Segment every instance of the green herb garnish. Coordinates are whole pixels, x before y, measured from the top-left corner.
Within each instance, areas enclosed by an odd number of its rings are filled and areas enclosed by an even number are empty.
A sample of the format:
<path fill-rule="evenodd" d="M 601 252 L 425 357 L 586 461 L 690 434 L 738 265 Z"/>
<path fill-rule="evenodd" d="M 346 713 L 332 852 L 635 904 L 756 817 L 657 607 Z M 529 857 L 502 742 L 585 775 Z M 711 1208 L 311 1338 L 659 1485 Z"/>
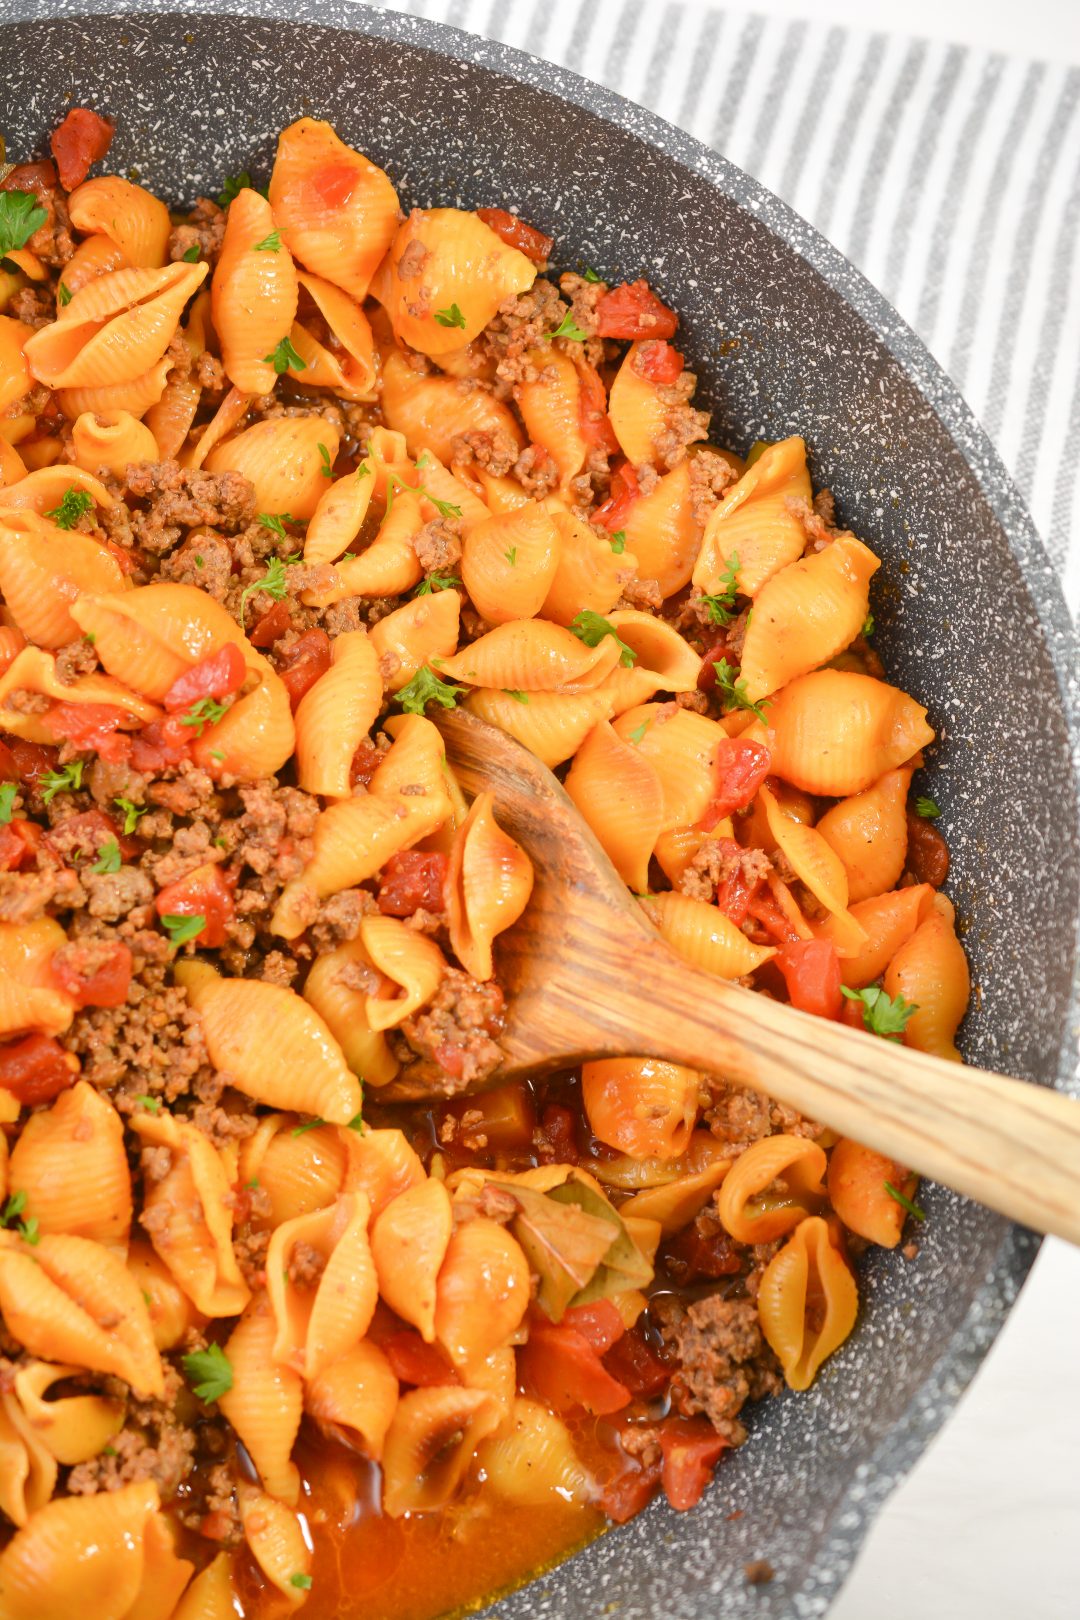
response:
<path fill-rule="evenodd" d="M 590 647 L 597 647 L 605 636 L 612 636 L 620 649 L 620 664 L 625 667 L 631 667 L 636 660 L 637 655 L 618 635 L 616 629 L 607 619 L 593 611 L 587 609 L 577 613 L 570 626 L 572 633 Z"/>
<path fill-rule="evenodd" d="M 434 311 L 434 319 L 441 326 L 449 328 L 465 328 L 467 324 L 466 319 L 456 302 L 450 305 L 448 309 Z"/>
<path fill-rule="evenodd" d="M 0 824 L 9 824 L 12 818 L 14 803 L 18 790 L 18 784 L 11 782 L 0 783 Z"/>
<path fill-rule="evenodd" d="M 306 363 L 296 350 L 288 336 L 280 341 L 272 352 L 263 357 L 264 362 L 270 364 L 279 376 L 290 370 L 298 372 L 307 368 Z"/>
<path fill-rule="evenodd" d="M 547 341 L 552 341 L 557 338 L 565 338 L 572 341 L 581 342 L 587 340 L 588 334 L 575 323 L 571 309 L 567 310 L 557 328 L 544 336 Z"/>
<path fill-rule="evenodd" d="M 39 227 L 45 223 L 48 217 L 47 211 L 41 207 L 36 196 L 32 193 L 15 190 L 0 192 L 0 258 L 8 253 L 22 248 Z"/>
<path fill-rule="evenodd" d="M 419 596 L 436 592 L 440 592 L 461 585 L 460 577 L 450 573 L 436 571 L 426 577 L 416 588 L 414 595 Z"/>
<path fill-rule="evenodd" d="M 195 737 L 201 737 L 207 725 L 215 725 L 221 720 L 227 711 L 228 706 L 211 697 L 206 697 L 196 702 L 179 717 L 182 725 L 195 728 Z"/>
<path fill-rule="evenodd" d="M 253 247 L 255 252 L 269 252 L 276 253 L 280 252 L 281 246 L 280 231 L 275 229 Z"/>
<path fill-rule="evenodd" d="M 423 715 L 428 703 L 434 702 L 446 709 L 455 708 L 457 697 L 464 691 L 463 687 L 442 681 L 426 663 L 420 668 L 409 682 L 398 691 L 396 698 L 406 712 Z"/>
<path fill-rule="evenodd" d="M 735 603 L 739 562 L 738 553 L 733 553 L 727 560 L 720 577 L 724 590 L 715 594 L 704 594 L 702 600 L 706 606 L 711 622 L 724 627 L 731 622 Z"/>
<path fill-rule="evenodd" d="M 181 1362 L 185 1374 L 196 1396 L 205 1402 L 215 1402 L 233 1387 L 233 1367 L 219 1344 L 213 1343 L 204 1351 L 196 1351 L 182 1357 Z"/>
<path fill-rule="evenodd" d="M 730 709 L 741 709 L 753 713 L 762 723 L 766 723 L 764 708 L 772 700 L 767 698 L 756 702 L 751 701 L 747 695 L 745 679 L 735 679 L 735 667 L 729 664 L 725 657 L 713 664 L 717 686 Z"/>
<path fill-rule="evenodd" d="M 195 938 L 204 931 L 206 924 L 205 916 L 197 915 L 166 914 L 159 919 L 170 937 L 170 942 L 177 948 Z"/>
<path fill-rule="evenodd" d="M 120 849 L 116 839 L 112 838 L 100 847 L 98 853 L 99 858 L 91 868 L 92 872 L 99 875 L 107 875 L 114 874 L 120 870 L 123 863 Z"/>
<path fill-rule="evenodd" d="M 128 836 L 135 832 L 138 822 L 148 812 L 148 807 L 139 807 L 127 798 L 119 797 L 112 800 L 119 809 L 124 810 L 125 818 L 122 830 L 124 835 Z"/>
<path fill-rule="evenodd" d="M 925 819 L 937 819 L 941 814 L 941 810 L 933 798 L 925 796 L 919 796 L 916 800 L 916 814 Z"/>
<path fill-rule="evenodd" d="M 64 493 L 58 507 L 46 513 L 46 517 L 52 519 L 58 527 L 67 531 L 73 529 L 79 520 L 93 505 L 93 500 L 89 493 L 69 487 Z"/>
<path fill-rule="evenodd" d="M 925 1221 L 926 1216 L 921 1207 L 886 1180 L 883 1184 L 887 1194 L 919 1222 Z"/>
<path fill-rule="evenodd" d="M 42 792 L 42 798 L 46 804 L 50 803 L 57 793 L 63 791 L 75 791 L 81 787 L 84 762 L 80 760 L 71 763 L 58 770 L 51 770 L 43 774 L 39 779 L 39 786 Z"/>
<path fill-rule="evenodd" d="M 862 1003 L 862 1013 L 864 1025 L 869 1032 L 884 1037 L 901 1036 L 909 1019 L 918 1009 L 917 1004 L 910 1004 L 901 996 L 892 999 L 882 988 L 875 986 L 854 990 L 842 984 L 841 989 L 845 998 Z"/>

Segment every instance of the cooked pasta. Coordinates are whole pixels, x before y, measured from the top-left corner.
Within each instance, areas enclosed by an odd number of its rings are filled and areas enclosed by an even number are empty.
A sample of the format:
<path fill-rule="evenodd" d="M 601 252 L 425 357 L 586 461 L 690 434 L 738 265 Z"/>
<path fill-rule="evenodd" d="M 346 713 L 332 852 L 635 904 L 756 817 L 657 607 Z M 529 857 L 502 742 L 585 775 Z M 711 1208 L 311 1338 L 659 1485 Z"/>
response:
<path fill-rule="evenodd" d="M 514 737 L 551 768 L 660 939 L 693 969 L 953 1060 L 971 987 L 934 803 L 915 789 L 935 732 L 921 701 L 890 682 L 874 645 L 871 602 L 880 546 L 842 527 L 797 435 L 741 453 L 712 443 L 670 309 L 646 283 L 548 269 L 572 250 L 500 206 L 414 206 L 407 186 L 314 116 L 282 131 L 270 176 L 239 173 L 184 214 L 128 177 L 82 169 L 67 199 L 50 164 L 16 165 L 0 184 L 27 224 L 0 267 L 0 1317 L 0 1620 L 275 1620 L 288 1611 L 401 1620 L 398 1561 L 410 1561 L 409 1620 L 468 1610 L 664 1491 L 675 1509 L 692 1507 L 722 1451 L 746 1437 L 750 1393 L 807 1388 L 856 1327 L 862 1247 L 917 1252 L 903 1237 L 919 1185 L 908 1169 L 711 1074 L 638 1055 L 599 1057 L 572 1074 L 500 1083 L 503 1034 L 535 872 L 489 791 L 470 800 L 447 760 L 438 718 L 457 706 Z M 104 152 L 111 126 L 81 108 Z"/>

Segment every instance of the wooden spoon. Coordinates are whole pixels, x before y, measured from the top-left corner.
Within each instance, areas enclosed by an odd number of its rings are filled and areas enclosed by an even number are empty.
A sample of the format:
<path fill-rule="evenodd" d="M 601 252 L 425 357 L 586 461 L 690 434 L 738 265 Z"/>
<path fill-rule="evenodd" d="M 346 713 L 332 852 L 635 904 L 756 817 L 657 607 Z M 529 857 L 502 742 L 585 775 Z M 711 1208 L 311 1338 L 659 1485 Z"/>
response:
<path fill-rule="evenodd" d="M 649 922 L 551 771 L 511 738 L 467 713 L 453 712 L 438 719 L 457 778 L 468 796 L 492 790 L 500 823 L 528 852 L 535 867 L 535 889 L 524 915 L 498 942 L 498 976 L 508 995 L 508 1019 L 501 1041 L 506 1061 L 475 1090 L 605 1057 L 639 1054 L 699 1069 L 764 1093 L 804 1115 L 1031 1227 L 1080 1243 L 1080 1103 L 1049 1089 L 943 1060 L 805 1013 L 697 970 L 672 952 Z M 380 1100 L 430 1098 L 430 1088 L 410 1084 L 406 1075 L 380 1091 Z"/>

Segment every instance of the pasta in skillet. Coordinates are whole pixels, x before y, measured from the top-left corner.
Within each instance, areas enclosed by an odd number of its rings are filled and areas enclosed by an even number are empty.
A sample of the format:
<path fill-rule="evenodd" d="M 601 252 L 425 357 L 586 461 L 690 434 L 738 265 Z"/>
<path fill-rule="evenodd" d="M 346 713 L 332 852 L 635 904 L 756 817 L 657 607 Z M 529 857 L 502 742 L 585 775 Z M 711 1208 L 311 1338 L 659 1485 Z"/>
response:
<path fill-rule="evenodd" d="M 856 1326 L 860 1251 L 901 1246 L 919 1188 L 910 1171 L 719 1077 L 633 1055 L 544 1081 L 496 1085 L 505 1008 L 499 940 L 529 905 L 534 870 L 488 792 L 469 803 L 447 762 L 437 718 L 457 705 L 512 735 L 552 768 L 655 929 L 688 964 L 826 1017 L 953 1059 L 970 988 L 933 801 L 912 788 L 934 734 L 921 703 L 888 681 L 873 640 L 874 543 L 845 530 L 796 433 L 740 453 L 711 443 L 671 310 L 643 279 L 611 285 L 592 269 L 549 273 L 555 242 L 502 207 L 402 209 L 393 179 L 314 117 L 283 130 L 266 191 L 241 174 L 183 216 L 130 178 L 88 172 L 113 137 L 107 121 L 76 108 L 52 138 L 58 161 L 0 169 L 0 1620 L 269 1619 L 293 1611 L 413 1620 L 477 1602 L 664 1494 L 675 1510 L 692 1508 L 759 1397 L 808 1387 Z M 404 1074 L 424 1103 L 396 1105 L 386 1088 Z"/>

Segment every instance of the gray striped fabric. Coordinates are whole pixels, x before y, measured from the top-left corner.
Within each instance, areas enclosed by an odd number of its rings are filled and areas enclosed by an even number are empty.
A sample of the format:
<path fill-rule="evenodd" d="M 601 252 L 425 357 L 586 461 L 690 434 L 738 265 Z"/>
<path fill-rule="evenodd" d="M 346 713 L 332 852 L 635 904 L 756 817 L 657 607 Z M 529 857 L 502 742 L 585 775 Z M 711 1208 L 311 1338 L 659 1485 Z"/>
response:
<path fill-rule="evenodd" d="M 396 6 L 536 53 L 601 82 L 679 125 L 750 172 L 819 228 L 887 295 L 946 367 L 996 442 L 1029 505 L 1062 577 L 1073 613 L 1080 610 L 1080 102 L 1080 70 L 936 42 L 769 17 L 680 0 L 401 0 Z"/>

